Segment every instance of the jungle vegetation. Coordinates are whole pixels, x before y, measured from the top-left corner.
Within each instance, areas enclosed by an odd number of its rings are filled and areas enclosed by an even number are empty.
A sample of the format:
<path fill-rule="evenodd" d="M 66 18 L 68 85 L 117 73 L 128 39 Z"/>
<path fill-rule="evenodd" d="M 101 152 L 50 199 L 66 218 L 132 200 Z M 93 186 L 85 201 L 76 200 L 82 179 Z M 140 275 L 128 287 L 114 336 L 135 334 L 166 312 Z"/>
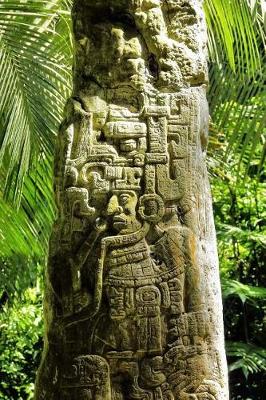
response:
<path fill-rule="evenodd" d="M 0 203 L 0 400 L 32 400 L 34 377 L 41 355 L 43 326 L 42 321 L 42 299 L 43 275 L 51 226 L 55 216 L 52 185 L 52 171 L 54 144 L 65 101 L 71 92 L 72 49 L 70 15 L 71 0 L 0 0 Z M 208 162 L 212 187 L 219 253 L 224 305 L 226 344 L 230 375 L 231 400 L 264 400 L 266 396 L 266 324 L 265 253 L 266 241 L 265 176 L 266 125 L 265 56 L 266 38 L 265 34 L 266 14 L 265 2 L 261 0 L 205 0 L 205 9 L 208 27 L 210 80 L 209 97 L 211 117 Z"/>

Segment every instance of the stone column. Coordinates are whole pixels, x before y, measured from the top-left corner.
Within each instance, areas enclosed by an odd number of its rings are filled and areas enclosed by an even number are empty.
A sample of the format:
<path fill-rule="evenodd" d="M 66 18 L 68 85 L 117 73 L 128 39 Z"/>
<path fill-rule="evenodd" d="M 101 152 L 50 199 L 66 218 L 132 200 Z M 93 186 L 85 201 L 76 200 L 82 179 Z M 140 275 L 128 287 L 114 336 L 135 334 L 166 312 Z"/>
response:
<path fill-rule="evenodd" d="M 51 238 L 45 298 L 45 317 L 46 323 L 45 346 L 36 384 L 35 400 L 224 400 L 228 399 L 227 376 L 224 348 L 221 298 L 211 200 L 205 161 L 208 125 L 208 108 L 206 100 L 207 72 L 206 32 L 201 0 L 74 0 L 73 12 L 75 54 L 73 95 L 66 105 L 65 118 L 60 128 L 55 166 L 55 187 L 58 215 Z"/>

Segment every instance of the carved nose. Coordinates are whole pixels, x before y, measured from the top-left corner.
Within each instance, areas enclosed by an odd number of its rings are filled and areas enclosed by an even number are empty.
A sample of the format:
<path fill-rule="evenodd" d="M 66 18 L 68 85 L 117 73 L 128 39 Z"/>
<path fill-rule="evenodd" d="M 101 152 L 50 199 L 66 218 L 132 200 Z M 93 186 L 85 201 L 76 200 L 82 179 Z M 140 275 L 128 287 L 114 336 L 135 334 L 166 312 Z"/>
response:
<path fill-rule="evenodd" d="M 117 196 L 113 195 L 115 196 L 112 196 L 108 204 L 107 210 L 107 214 L 109 215 L 118 214 L 122 213 L 123 209 L 119 204 Z"/>

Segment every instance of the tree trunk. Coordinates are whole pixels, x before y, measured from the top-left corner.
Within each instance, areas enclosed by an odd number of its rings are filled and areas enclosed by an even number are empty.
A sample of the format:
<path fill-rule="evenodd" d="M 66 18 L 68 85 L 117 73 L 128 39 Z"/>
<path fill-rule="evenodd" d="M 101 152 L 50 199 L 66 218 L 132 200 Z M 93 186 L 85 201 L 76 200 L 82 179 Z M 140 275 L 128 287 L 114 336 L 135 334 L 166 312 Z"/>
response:
<path fill-rule="evenodd" d="M 221 300 L 211 201 L 205 162 L 208 122 L 208 108 L 206 100 L 207 73 L 205 24 L 200 0 L 75 0 L 73 10 L 75 53 L 73 97 L 67 102 L 65 118 L 60 129 L 55 167 L 55 187 L 58 215 L 51 238 L 45 299 L 46 337 L 42 362 L 38 374 L 35 399 L 40 400 L 127 400 L 132 399 L 167 400 L 228 400 Z"/>

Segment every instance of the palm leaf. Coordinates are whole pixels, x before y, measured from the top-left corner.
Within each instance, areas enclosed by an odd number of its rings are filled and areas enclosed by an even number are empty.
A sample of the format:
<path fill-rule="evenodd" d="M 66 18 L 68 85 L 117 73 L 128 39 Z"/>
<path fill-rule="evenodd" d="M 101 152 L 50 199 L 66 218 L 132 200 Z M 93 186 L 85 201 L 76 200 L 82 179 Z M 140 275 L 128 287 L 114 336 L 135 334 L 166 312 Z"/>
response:
<path fill-rule="evenodd" d="M 38 2 L 28 1 L 21 3 L 6 0 L 0 4 L 0 15 L 4 13 L 5 17 L 0 24 L 0 48 L 1 54 L 0 75 L 2 79 L 0 93 L 0 111 L 3 116 L 1 135 L 1 142 L 0 161 L 6 177 L 3 193 L 5 197 L 11 199 L 18 206 L 22 191 L 24 178 L 40 154 L 45 154 L 49 157 L 53 152 L 53 145 L 66 97 L 70 94 L 71 87 L 70 82 L 71 77 L 70 68 L 71 54 L 69 38 L 69 22 L 65 19 L 69 14 L 68 10 L 59 8 L 65 3 L 61 1 L 46 1 Z M 59 17 L 63 13 L 63 18 Z"/>
<path fill-rule="evenodd" d="M 1 273 L 1 281 L 4 286 L 18 289 L 18 276 L 25 281 L 25 287 L 35 278 L 37 261 L 44 263 L 52 222 L 55 215 L 52 185 L 52 164 L 55 139 L 66 99 L 71 92 L 71 72 L 72 46 L 70 38 L 70 2 L 66 0 L 40 1 L 28 1 L 19 2 L 7 0 L 0 2 L 0 80 L 0 112 L 2 116 L 0 123 L 0 177 L 3 184 L 0 190 L 0 225 L 1 247 L 0 251 Z"/>
<path fill-rule="evenodd" d="M 259 42 L 257 36 L 257 20 L 260 12 L 255 13 L 249 1 L 235 0 L 231 2 L 218 0 L 205 0 L 204 5 L 205 12 L 209 36 L 209 52 L 212 62 L 219 64 L 224 61 L 228 62 L 230 67 L 233 72 L 240 71 L 244 76 L 254 74 L 261 66 Z"/>
<path fill-rule="evenodd" d="M 53 200 L 51 159 L 43 159 L 40 157 L 35 169 L 28 174 L 25 179 L 23 193 L 20 207 L 17 211 L 7 202 L 0 198 L 0 238 L 1 242 L 0 253 L 0 292 L 5 290 L 10 296 L 13 294 L 22 294 L 25 289 L 35 283 L 38 276 L 40 276 L 42 266 L 45 265 L 48 244 L 52 223 L 54 219 L 55 213 Z"/>
<path fill-rule="evenodd" d="M 263 13 L 261 5 L 258 1 L 252 2 L 248 0 L 236 0 L 232 2 L 223 2 L 219 0 L 205 0 L 205 11 L 208 24 L 210 64 L 210 84 L 209 95 L 210 109 L 215 131 L 222 132 L 227 139 L 227 147 L 222 161 L 226 161 L 237 154 L 239 170 L 242 162 L 246 165 L 246 172 L 255 155 L 258 147 L 262 143 L 265 132 L 265 75 L 266 71 L 265 62 L 265 32 L 263 22 Z M 260 156 L 261 166 L 265 156 L 264 150 Z"/>

